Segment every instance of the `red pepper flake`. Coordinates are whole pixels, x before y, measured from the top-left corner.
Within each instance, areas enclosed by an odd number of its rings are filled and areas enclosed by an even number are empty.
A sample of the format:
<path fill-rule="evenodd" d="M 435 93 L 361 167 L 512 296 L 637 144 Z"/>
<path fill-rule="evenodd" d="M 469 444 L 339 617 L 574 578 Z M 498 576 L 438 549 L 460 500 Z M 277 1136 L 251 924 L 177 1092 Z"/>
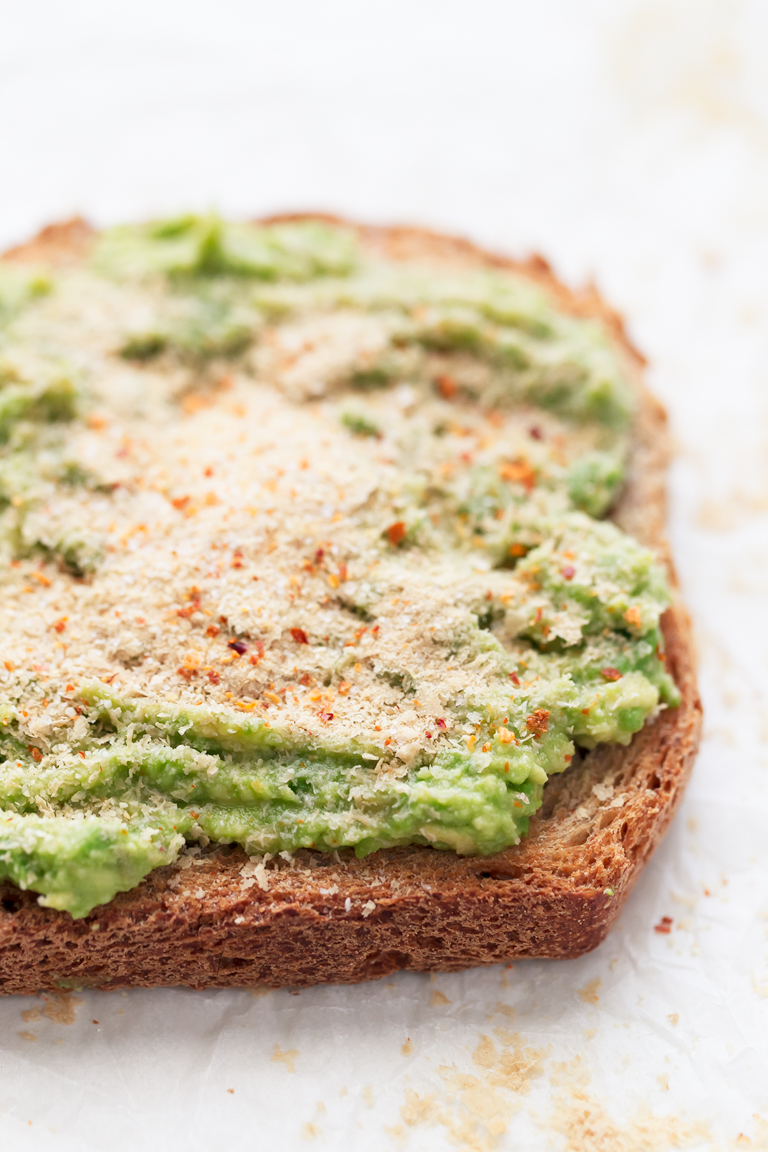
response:
<path fill-rule="evenodd" d="M 642 615 L 639 607 L 635 605 L 628 608 L 624 614 L 625 621 L 639 630 L 642 626 Z"/>
<path fill-rule="evenodd" d="M 38 762 L 42 760 L 42 754 L 38 748 L 33 745 L 28 746 L 28 750 L 31 754 L 34 760 Z"/>
<path fill-rule="evenodd" d="M 243 655 L 247 650 L 247 644 L 241 640 L 232 640 L 227 643 L 227 647 L 239 655 Z"/>
<path fill-rule="evenodd" d="M 372 635 L 377 636 L 380 630 L 380 626 L 378 625 L 374 625 L 371 630 Z"/>
<path fill-rule="evenodd" d="M 303 629 L 296 627 L 290 629 L 290 633 L 294 641 L 298 644 L 307 644 L 309 643 L 307 635 Z"/>
<path fill-rule="evenodd" d="M 196 612 L 200 611 L 201 607 L 200 600 L 195 598 L 192 602 L 177 610 L 176 615 L 181 618 L 189 619 Z"/>
<path fill-rule="evenodd" d="M 529 428 L 528 432 L 530 437 L 535 440 L 539 441 L 543 440 L 544 436 L 542 431 L 539 426 L 534 425 Z"/>
<path fill-rule="evenodd" d="M 180 497 L 174 498 L 171 502 L 173 507 L 178 510 L 183 510 L 190 500 L 190 495 L 185 495 Z"/>
<path fill-rule="evenodd" d="M 390 544 L 394 547 L 400 545 L 406 536 L 406 525 L 404 521 L 397 521 L 389 526 L 386 530 L 386 535 Z"/>
<path fill-rule="evenodd" d="M 328 722 L 334 719 L 334 713 L 322 711 L 317 714 L 319 718 L 325 722 Z"/>
<path fill-rule="evenodd" d="M 622 674 L 616 667 L 607 667 L 600 670 L 600 674 L 608 681 L 617 681 L 622 678 Z"/>
<path fill-rule="evenodd" d="M 315 562 L 319 565 L 322 561 L 324 557 L 325 553 L 323 548 L 318 548 L 315 553 Z"/>
<path fill-rule="evenodd" d="M 11 672 L 14 670 L 14 666 L 12 662 L 8 660 L 4 660 L 4 666 L 7 671 Z"/>
<path fill-rule="evenodd" d="M 536 611 L 534 623 L 538 624 L 542 620 L 543 610 L 540 606 Z"/>
<path fill-rule="evenodd" d="M 60 634 L 65 630 L 68 617 L 62 617 L 54 622 L 52 626 L 56 632 Z"/>
<path fill-rule="evenodd" d="M 177 673 L 189 681 L 197 675 L 197 668 L 188 665 L 186 666 L 179 666 L 177 669 Z"/>
<path fill-rule="evenodd" d="M 241 550 L 235 550 L 233 554 L 233 558 L 231 564 L 231 568 L 238 569 L 243 567 L 242 557 L 243 555 Z"/>
<path fill-rule="evenodd" d="M 551 711 L 544 709 L 538 709 L 526 718 L 526 726 L 530 732 L 540 735 L 545 734 L 548 730 L 548 722 Z"/>
<path fill-rule="evenodd" d="M 219 673 L 215 669 L 211 669 L 207 672 L 207 676 L 210 682 L 215 685 L 220 683 L 221 678 Z"/>
<path fill-rule="evenodd" d="M 74 687 L 71 683 L 67 683 L 65 687 L 65 691 L 68 692 L 74 691 Z"/>
<path fill-rule="evenodd" d="M 572 565 L 568 565 L 563 569 L 562 574 L 565 580 L 568 581 L 572 580 L 575 574 L 575 569 Z"/>
<path fill-rule="evenodd" d="M 426 731 L 425 734 L 427 739 L 432 739 L 432 733 L 428 731 Z"/>
<path fill-rule="evenodd" d="M 499 470 L 502 479 L 511 483 L 521 484 L 529 493 L 536 485 L 536 473 L 528 460 L 524 457 L 520 457 L 515 460 L 503 464 Z"/>
<path fill-rule="evenodd" d="M 211 638 L 215 638 L 219 634 L 220 630 L 218 626 L 214 625 L 211 625 L 206 628 L 206 636 Z"/>
<path fill-rule="evenodd" d="M 509 547 L 509 554 L 514 557 L 522 557 L 526 555 L 526 548 L 523 544 L 516 542 Z"/>
<path fill-rule="evenodd" d="M 389 738 L 389 737 L 384 741 L 385 746 L 389 746 L 392 742 L 392 738 Z"/>
<path fill-rule="evenodd" d="M 654 931 L 661 934 L 670 934 L 673 922 L 673 918 L 667 916 L 663 916 L 657 925 L 654 926 Z"/>
<path fill-rule="evenodd" d="M 458 385 L 455 379 L 446 373 L 437 377 L 434 382 L 437 389 L 442 398 L 446 400 L 450 400 L 454 399 L 458 391 Z"/>
<path fill-rule="evenodd" d="M 212 466 L 208 466 L 203 470 L 203 475 L 208 478 L 212 477 L 214 473 L 214 470 Z"/>
<path fill-rule="evenodd" d="M 441 730 L 447 730 L 447 726 L 446 722 L 444 718 L 437 718 L 436 723 L 437 727 Z"/>
<path fill-rule="evenodd" d="M 222 624 L 227 625 L 228 621 L 228 617 L 224 615 L 220 615 L 219 618 L 219 622 Z"/>
<path fill-rule="evenodd" d="M 36 571 L 32 571 L 30 574 L 32 578 L 38 581 L 43 587 L 51 587 L 51 581 L 49 577 L 42 572 Z"/>
<path fill-rule="evenodd" d="M 301 677 L 299 681 L 300 685 L 306 687 L 310 686 L 314 683 L 314 679 L 309 673 L 304 673 Z"/>
<path fill-rule="evenodd" d="M 666 662 L 666 654 L 661 650 L 659 645 L 657 643 L 656 650 L 656 655 L 658 660 L 663 663 Z"/>
<path fill-rule="evenodd" d="M 509 677 L 515 687 L 520 687 L 520 681 L 518 675 L 516 671 L 509 672 Z"/>
<path fill-rule="evenodd" d="M 348 681 L 342 680 L 338 686 L 338 693 L 343 696 L 346 695 L 350 692 L 351 685 Z"/>

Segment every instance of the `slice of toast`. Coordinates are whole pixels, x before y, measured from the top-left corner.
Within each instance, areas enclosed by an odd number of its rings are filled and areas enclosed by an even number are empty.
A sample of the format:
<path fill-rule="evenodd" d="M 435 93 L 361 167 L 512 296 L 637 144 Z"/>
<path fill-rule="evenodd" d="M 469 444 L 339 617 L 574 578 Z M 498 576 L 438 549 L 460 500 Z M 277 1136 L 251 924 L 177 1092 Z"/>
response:
<path fill-rule="evenodd" d="M 546 785 L 543 806 L 531 820 L 530 834 L 517 846 L 491 857 L 465 857 L 420 846 L 381 850 L 359 861 L 349 850 L 331 855 L 305 851 L 255 871 L 242 850 L 218 844 L 151 873 L 140 885 L 80 919 L 38 905 L 36 893 L 0 885 L 0 990 L 7 994 L 85 986 L 305 986 L 325 982 L 359 982 L 400 970 L 447 971 L 520 958 L 573 958 L 595 948 L 604 939 L 642 869 L 667 828 L 681 798 L 697 749 L 701 720 L 689 621 L 678 600 L 663 617 L 668 666 L 682 694 L 680 706 L 665 710 L 636 734 L 629 746 L 602 745 Z M 344 224 L 357 230 L 361 243 L 395 260 L 425 257 L 449 267 L 502 267 L 525 274 L 546 287 L 563 311 L 600 318 L 632 361 L 639 402 L 629 479 L 611 517 L 625 530 L 655 549 L 671 568 L 665 534 L 665 476 L 669 451 L 665 412 L 641 384 L 642 358 L 628 342 L 619 319 L 592 290 L 577 295 L 560 284 L 540 257 L 521 264 L 490 254 L 462 240 L 411 228 L 373 228 Z M 77 262 L 91 234 L 78 220 L 47 228 L 30 243 L 7 254 L 18 261 Z"/>

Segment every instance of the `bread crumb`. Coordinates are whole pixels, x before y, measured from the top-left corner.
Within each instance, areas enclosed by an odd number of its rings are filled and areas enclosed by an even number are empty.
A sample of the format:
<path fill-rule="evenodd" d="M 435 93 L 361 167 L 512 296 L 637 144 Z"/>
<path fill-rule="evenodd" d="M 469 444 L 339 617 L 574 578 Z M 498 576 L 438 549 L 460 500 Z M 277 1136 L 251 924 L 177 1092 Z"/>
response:
<path fill-rule="evenodd" d="M 294 1049 L 283 1051 L 280 1049 L 279 1045 L 275 1044 L 273 1054 L 271 1058 L 271 1062 L 284 1063 L 288 1072 L 295 1073 L 295 1061 L 300 1054 L 298 1050 Z"/>
<path fill-rule="evenodd" d="M 307 1122 L 301 1127 L 302 1135 L 305 1139 L 310 1140 L 315 1139 L 320 1133 L 320 1128 L 311 1122 Z"/>
<path fill-rule="evenodd" d="M 369 1108 L 373 1106 L 374 1102 L 373 1091 L 371 1085 L 366 1085 L 363 1089 L 363 1096 L 366 1104 Z"/>
<path fill-rule="evenodd" d="M 33 1007 L 33 1008 L 22 1010 L 21 1013 L 22 1020 L 27 1023 L 35 1022 L 40 1020 L 42 1016 L 42 1009 L 38 1007 Z"/>
<path fill-rule="evenodd" d="M 409 1036 L 403 1044 L 401 1048 L 401 1054 L 406 1057 L 413 1055 L 414 1051 L 414 1046 Z"/>
<path fill-rule="evenodd" d="M 26 1041 L 31 1042 L 38 1042 L 38 1037 L 34 1034 L 28 1031 L 19 1031 L 18 1034 L 20 1038 Z"/>
<path fill-rule="evenodd" d="M 646 1152 L 651 1148 L 682 1148 L 690 1145 L 701 1146 L 703 1141 L 710 1147 L 708 1126 L 700 1121 L 692 1124 L 683 1123 L 674 1116 L 656 1116 L 644 1107 L 626 1124 L 617 1123 L 606 1113 L 598 1100 L 581 1090 L 573 1091 L 556 1099 L 547 1130 L 556 1132 L 566 1137 L 565 1152 L 590 1152 L 594 1149 L 609 1149 L 613 1152 Z"/>
<path fill-rule="evenodd" d="M 430 1007 L 436 1007 L 453 1003 L 448 997 L 438 990 L 434 990 L 431 995 L 430 1000 Z"/>
<path fill-rule="evenodd" d="M 363 918 L 367 918 L 376 908 L 376 903 L 372 900 L 368 900 L 363 906 L 362 914 Z"/>
<path fill-rule="evenodd" d="M 42 1014 L 56 1023 L 64 1025 L 70 1025 L 74 1023 L 76 1018 L 76 1008 L 83 1003 L 81 999 L 68 992 L 54 994 L 47 1002 L 43 1009 Z"/>
<path fill-rule="evenodd" d="M 667 1015 L 670 1022 L 673 1026 L 677 1025 L 679 1021 L 679 1013 L 671 1013 Z"/>
<path fill-rule="evenodd" d="M 585 984 L 578 992 L 579 997 L 583 1002 L 591 1004 L 597 1004 L 599 1000 L 598 989 L 601 987 L 602 981 L 600 977 L 596 977 Z"/>

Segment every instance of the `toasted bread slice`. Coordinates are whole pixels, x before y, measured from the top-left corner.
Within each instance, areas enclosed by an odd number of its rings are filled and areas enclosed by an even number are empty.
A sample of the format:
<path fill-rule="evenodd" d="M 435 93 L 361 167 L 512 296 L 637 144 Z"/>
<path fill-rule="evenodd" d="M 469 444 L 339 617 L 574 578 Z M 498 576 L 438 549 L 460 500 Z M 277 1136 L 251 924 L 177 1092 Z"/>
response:
<path fill-rule="evenodd" d="M 543 803 L 521 844 L 490 857 L 465 857 L 420 846 L 378 851 L 359 861 L 349 850 L 331 855 L 302 850 L 290 861 L 255 870 L 242 850 L 216 844 L 177 864 L 156 869 L 140 885 L 80 919 L 38 905 L 36 893 L 0 885 L 0 990 L 7 994 L 86 986 L 306 986 L 324 982 L 359 982 L 399 970 L 448 971 L 522 958 L 576 958 L 603 941 L 647 860 L 662 837 L 682 797 L 697 749 L 701 723 L 690 628 L 685 610 L 677 600 L 663 618 L 668 666 L 682 694 L 680 706 L 663 711 L 634 736 L 629 746 L 602 745 L 546 785 Z M 591 290 L 577 295 L 560 284 L 540 257 L 519 263 L 488 253 L 465 241 L 413 228 L 371 228 L 349 224 L 364 244 L 396 260 L 426 257 L 450 267 L 498 267 L 512 269 L 545 285 L 564 312 L 601 318 L 632 362 L 639 401 L 629 479 L 612 516 L 621 527 L 656 550 L 671 568 L 665 534 L 665 474 L 670 452 L 664 410 L 642 385 L 642 358 L 627 340 L 619 317 Z M 7 255 L 18 261 L 76 262 L 89 241 L 89 227 L 78 220 L 45 229 L 36 239 Z"/>

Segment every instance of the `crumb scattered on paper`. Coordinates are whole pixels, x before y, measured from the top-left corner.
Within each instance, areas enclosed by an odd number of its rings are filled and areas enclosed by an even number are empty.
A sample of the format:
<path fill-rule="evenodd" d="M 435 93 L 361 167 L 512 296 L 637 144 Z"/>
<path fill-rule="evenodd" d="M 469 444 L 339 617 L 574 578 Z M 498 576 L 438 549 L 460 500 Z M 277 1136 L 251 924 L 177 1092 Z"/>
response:
<path fill-rule="evenodd" d="M 284 1051 L 280 1049 L 279 1045 L 275 1044 L 273 1054 L 271 1058 L 271 1062 L 284 1063 L 289 1073 L 295 1073 L 295 1061 L 300 1054 L 298 1049 L 291 1049 Z"/>
<path fill-rule="evenodd" d="M 595 977 L 578 990 L 578 995 L 583 1002 L 591 1004 L 597 1004 L 599 1000 L 598 991 L 602 984 L 602 979 L 599 977 Z"/>
<path fill-rule="evenodd" d="M 70 1025 L 75 1022 L 77 1009 L 82 1003 L 82 999 L 69 992 L 55 993 L 49 997 L 42 1011 L 42 1015 L 57 1023 L 63 1025 Z"/>

